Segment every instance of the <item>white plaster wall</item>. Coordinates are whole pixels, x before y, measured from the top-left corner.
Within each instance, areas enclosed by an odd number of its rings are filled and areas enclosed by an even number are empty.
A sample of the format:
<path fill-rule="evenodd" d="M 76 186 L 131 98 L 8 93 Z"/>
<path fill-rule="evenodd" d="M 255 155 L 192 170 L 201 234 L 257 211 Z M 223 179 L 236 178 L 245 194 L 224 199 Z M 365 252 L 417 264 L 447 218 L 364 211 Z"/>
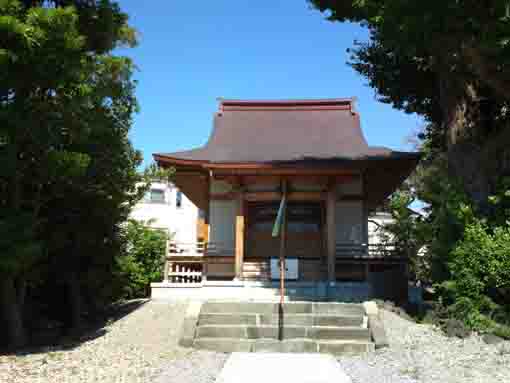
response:
<path fill-rule="evenodd" d="M 361 201 L 340 201 L 336 203 L 335 218 L 336 216 L 336 243 L 354 243 L 359 244 L 364 243 L 364 231 L 363 227 L 365 223 L 364 217 L 363 202 Z"/>
<path fill-rule="evenodd" d="M 229 245 L 232 250 L 234 247 L 235 234 L 234 232 L 235 228 L 236 208 L 236 201 L 230 201 L 212 200 L 210 203 L 210 242 L 215 243 L 221 243 L 228 247 Z"/>
<path fill-rule="evenodd" d="M 198 209 L 183 193 L 181 207 L 176 207 L 176 198 L 178 190 L 173 184 L 160 183 L 153 183 L 151 187 L 157 189 L 164 190 L 165 194 L 165 203 L 150 203 L 143 200 L 136 205 L 131 213 L 130 218 L 140 221 L 146 222 L 153 220 L 150 224 L 151 227 L 165 229 L 174 234 L 172 239 L 177 242 L 194 243 L 197 239 L 197 229 Z"/>

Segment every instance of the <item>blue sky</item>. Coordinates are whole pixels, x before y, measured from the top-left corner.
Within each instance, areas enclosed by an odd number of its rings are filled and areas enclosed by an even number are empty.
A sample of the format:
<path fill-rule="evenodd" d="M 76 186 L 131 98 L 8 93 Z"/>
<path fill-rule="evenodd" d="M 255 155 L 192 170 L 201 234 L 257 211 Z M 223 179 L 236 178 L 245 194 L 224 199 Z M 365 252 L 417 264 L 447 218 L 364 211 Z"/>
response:
<path fill-rule="evenodd" d="M 206 142 L 212 127 L 212 114 L 217 110 L 217 97 L 251 99 L 320 98 L 338 98 L 356 96 L 358 100 L 357 108 L 361 115 L 362 127 L 369 144 L 388 146 L 394 149 L 412 149 L 404 140 L 423 124 L 418 117 L 405 114 L 375 100 L 375 92 L 366 85 L 366 80 L 357 74 L 346 64 L 348 57 L 347 48 L 352 47 L 354 40 L 367 40 L 367 31 L 356 25 L 327 22 L 318 11 L 311 9 L 306 0 L 226 0 L 187 2 L 173 0 L 152 2 L 133 0 L 120 0 L 120 5 L 130 16 L 130 24 L 140 32 L 140 43 L 139 47 L 119 52 L 133 58 L 140 71 L 135 76 L 139 83 L 136 93 L 142 110 L 136 117 L 131 137 L 135 147 L 143 151 L 145 164 L 151 162 L 153 152 L 168 152 L 200 146 Z"/>

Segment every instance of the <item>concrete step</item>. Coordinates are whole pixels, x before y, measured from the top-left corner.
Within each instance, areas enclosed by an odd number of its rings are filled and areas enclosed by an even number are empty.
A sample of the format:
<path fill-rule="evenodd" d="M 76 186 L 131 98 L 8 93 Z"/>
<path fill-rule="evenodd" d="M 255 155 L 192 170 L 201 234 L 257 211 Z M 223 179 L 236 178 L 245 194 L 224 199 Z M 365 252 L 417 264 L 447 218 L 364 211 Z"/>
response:
<path fill-rule="evenodd" d="M 283 314 L 313 314 L 348 315 L 364 315 L 364 310 L 362 305 L 358 304 L 336 303 L 324 302 L 286 302 L 283 306 Z M 201 314 L 218 313 L 241 313 L 239 314 L 253 313 L 266 315 L 279 313 L 280 309 L 280 305 L 275 302 L 252 302 L 210 301 L 203 304 L 201 310 Z"/>
<path fill-rule="evenodd" d="M 283 329 L 283 339 L 290 339 L 303 338 L 323 340 L 349 340 L 370 341 L 370 336 L 369 329 L 356 326 L 346 326 L 342 327 L 330 326 L 295 326 L 285 325 Z M 279 327 L 274 325 L 261 325 L 257 326 L 245 325 L 201 325 L 197 327 L 196 338 L 227 338 L 250 339 L 279 339 Z"/>
<path fill-rule="evenodd" d="M 258 323 L 258 319 L 259 315 L 254 313 L 200 313 L 198 320 L 198 326 L 207 325 L 255 325 Z"/>
<path fill-rule="evenodd" d="M 279 325 L 279 314 L 267 314 L 263 315 L 251 313 L 206 313 L 199 316 L 198 325 L 255 325 L 259 324 L 264 325 Z M 290 325 L 299 326 L 361 326 L 363 322 L 363 316 L 359 315 L 345 315 L 323 314 L 284 314 L 283 319 L 284 326 Z"/>
<path fill-rule="evenodd" d="M 280 341 L 264 339 L 246 339 L 224 338 L 197 338 L 193 344 L 194 348 L 218 351 L 221 352 L 278 352 L 301 353 L 314 353 L 319 352 L 337 355 L 356 354 L 364 354 L 374 350 L 374 346 L 371 342 L 357 341 L 316 341 L 308 339 L 293 339 Z"/>
<path fill-rule="evenodd" d="M 251 352 L 271 352 L 294 353 L 314 353 L 318 352 L 318 347 L 316 341 L 308 339 L 287 339 L 280 341 L 273 339 L 255 339 L 252 344 Z"/>
<path fill-rule="evenodd" d="M 357 340 L 370 341 L 370 330 L 367 328 L 347 326 L 342 327 L 330 326 L 313 326 L 307 328 L 307 337 L 314 339 L 321 340 Z"/>
<path fill-rule="evenodd" d="M 234 352 L 251 352 L 252 350 L 253 340 L 244 339 L 228 338 L 196 338 L 193 342 L 193 348 L 200 349 L 209 350 L 219 352 L 229 353 Z"/>
<path fill-rule="evenodd" d="M 357 315 L 312 314 L 283 314 L 283 326 L 336 326 L 340 327 L 345 326 L 361 326 L 363 323 L 363 315 Z M 279 325 L 280 317 L 277 313 L 270 315 L 261 315 L 259 318 L 259 323 L 263 325 Z"/>
<path fill-rule="evenodd" d="M 322 353 L 326 353 L 336 355 L 357 355 L 369 353 L 375 351 L 374 343 L 367 341 L 317 341 L 318 352 Z"/>
<path fill-rule="evenodd" d="M 351 303 L 339 303 L 321 302 L 313 303 L 313 311 L 315 314 L 348 315 L 358 315 L 362 316 L 366 314 L 364 308 L 361 304 Z"/>

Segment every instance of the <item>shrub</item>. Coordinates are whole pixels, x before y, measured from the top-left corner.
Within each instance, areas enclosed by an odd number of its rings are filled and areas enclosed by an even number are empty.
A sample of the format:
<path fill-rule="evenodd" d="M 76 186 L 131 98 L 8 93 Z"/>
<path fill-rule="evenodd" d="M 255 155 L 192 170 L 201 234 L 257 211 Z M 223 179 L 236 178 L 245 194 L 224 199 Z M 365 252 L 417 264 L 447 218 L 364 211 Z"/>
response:
<path fill-rule="evenodd" d="M 450 272 L 450 280 L 442 283 L 441 288 L 442 294 L 450 305 L 447 310 L 453 317 L 461 319 L 470 328 L 482 331 L 490 331 L 497 326 L 493 318 L 503 322 L 506 318 L 505 310 L 493 301 L 493 292 L 499 290 L 507 290 L 510 286 L 510 231 L 508 227 L 496 227 L 492 230 L 482 220 L 475 220 L 467 225 L 463 237 L 457 244 L 450 255 L 450 260 L 448 264 Z"/>
<path fill-rule="evenodd" d="M 119 257 L 117 261 L 122 283 L 122 298 L 136 298 L 148 296 L 149 288 L 151 282 L 161 281 L 163 277 L 162 273 L 165 260 L 166 241 L 169 237 L 167 233 L 161 230 L 151 228 L 144 223 L 133 220 L 129 220 L 125 229 L 125 252 L 123 256 Z"/>
<path fill-rule="evenodd" d="M 482 294 L 487 293 L 491 288 L 500 289 L 506 289 L 510 287 L 510 231 L 508 227 L 497 227 L 491 232 L 485 224 L 478 220 L 466 227 L 464 236 L 452 252 L 452 258 L 449 264 L 452 278 L 463 296 L 478 297 Z"/>
<path fill-rule="evenodd" d="M 502 338 L 510 340 L 510 326 L 500 325 L 496 325 L 492 332 L 493 334 Z"/>

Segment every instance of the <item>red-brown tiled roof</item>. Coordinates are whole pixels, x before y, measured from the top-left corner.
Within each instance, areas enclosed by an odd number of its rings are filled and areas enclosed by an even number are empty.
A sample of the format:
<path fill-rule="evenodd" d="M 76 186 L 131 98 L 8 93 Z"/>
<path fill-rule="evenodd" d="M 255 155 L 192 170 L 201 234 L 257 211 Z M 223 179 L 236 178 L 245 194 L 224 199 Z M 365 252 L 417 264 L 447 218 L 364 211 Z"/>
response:
<path fill-rule="evenodd" d="M 217 163 L 248 163 L 321 159 L 364 159 L 374 157 L 386 157 L 397 154 L 387 148 L 369 147 L 361 130 L 359 115 L 355 112 L 352 99 L 324 99 L 322 100 L 286 100 L 274 101 L 222 100 L 214 117 L 213 131 L 206 145 L 192 150 L 157 154 L 158 157 L 166 157 L 170 159 Z"/>

